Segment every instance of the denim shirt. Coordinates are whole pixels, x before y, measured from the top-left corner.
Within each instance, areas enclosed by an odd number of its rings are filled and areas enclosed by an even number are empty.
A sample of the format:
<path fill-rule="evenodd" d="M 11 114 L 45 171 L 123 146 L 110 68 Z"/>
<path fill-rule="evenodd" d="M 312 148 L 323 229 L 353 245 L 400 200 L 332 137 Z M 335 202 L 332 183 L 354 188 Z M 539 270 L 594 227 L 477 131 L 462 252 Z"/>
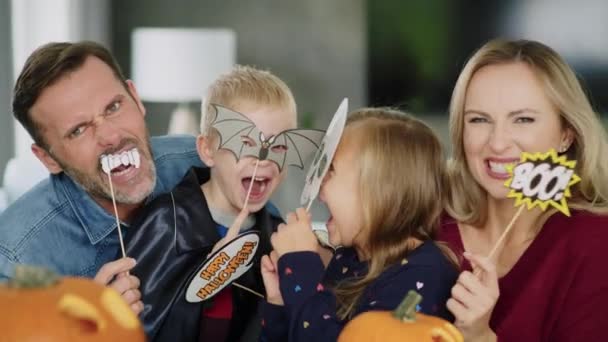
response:
<path fill-rule="evenodd" d="M 115 217 L 102 208 L 77 184 L 64 173 L 60 173 L 42 181 L 18 199 L 0 214 L 0 282 L 12 276 L 14 265 L 19 263 L 44 266 L 62 275 L 93 277 L 103 264 L 115 259 L 119 249 L 119 240 Z M 197 154 L 194 137 L 182 136 L 151 137 L 151 146 L 157 173 L 157 178 L 154 190 L 148 201 L 160 194 L 170 191 L 182 178 L 191 166 L 203 166 Z M 121 223 L 124 232 L 128 231 L 128 225 Z"/>

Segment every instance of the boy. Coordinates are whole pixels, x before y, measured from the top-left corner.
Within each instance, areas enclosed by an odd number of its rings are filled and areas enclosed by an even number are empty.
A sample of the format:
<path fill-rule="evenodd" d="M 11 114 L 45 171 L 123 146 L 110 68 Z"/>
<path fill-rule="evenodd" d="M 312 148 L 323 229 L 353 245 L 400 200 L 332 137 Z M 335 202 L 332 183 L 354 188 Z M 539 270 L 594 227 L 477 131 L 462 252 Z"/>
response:
<path fill-rule="evenodd" d="M 245 155 L 239 156 L 220 146 L 223 138 L 212 125 L 220 106 L 243 115 L 255 125 L 265 137 L 275 136 L 279 133 L 296 127 L 297 121 L 295 100 L 287 85 L 271 73 L 239 65 L 230 72 L 222 76 L 211 85 L 207 93 L 201 123 L 201 133 L 197 140 L 197 148 L 200 158 L 209 169 L 193 167 L 174 190 L 150 203 L 131 227 L 126 240 L 127 255 L 136 259 L 137 263 L 132 273 L 140 279 L 144 310 L 141 316 L 150 341 L 227 341 L 256 339 L 259 332 L 259 320 L 255 318 L 259 297 L 238 287 L 229 285 L 209 300 L 201 303 L 190 303 L 185 300 L 185 292 L 191 278 L 242 210 L 248 191 L 251 187 L 247 208 L 249 215 L 241 226 L 241 231 L 252 229 L 259 231 L 260 241 L 252 267 L 236 281 L 242 285 L 260 293 L 265 293 L 259 268 L 261 256 L 271 251 L 270 236 L 282 219 L 275 213 L 267 210 L 266 203 L 273 192 L 284 178 L 286 169 L 270 159 Z M 235 136 L 245 148 L 255 147 L 260 141 L 244 136 Z M 286 145 L 276 145 L 270 149 L 275 153 L 285 153 Z M 259 162 L 255 178 L 253 174 L 256 162 Z"/>

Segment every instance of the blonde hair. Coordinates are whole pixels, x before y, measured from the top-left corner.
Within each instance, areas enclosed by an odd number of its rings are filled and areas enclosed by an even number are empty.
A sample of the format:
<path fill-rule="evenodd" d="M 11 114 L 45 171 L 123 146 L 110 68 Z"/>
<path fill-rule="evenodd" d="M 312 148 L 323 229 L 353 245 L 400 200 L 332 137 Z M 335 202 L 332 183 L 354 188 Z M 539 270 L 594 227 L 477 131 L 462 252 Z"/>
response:
<path fill-rule="evenodd" d="M 364 108 L 350 114 L 344 135 L 356 134 L 358 157 L 355 167 L 359 173 L 359 184 L 355 191 L 361 200 L 362 224 L 361 234 L 365 234 L 366 240 L 365 250 L 370 256 L 368 273 L 362 278 L 354 281 L 341 283 L 335 288 L 339 306 L 338 315 L 343 319 L 350 317 L 365 287 L 375 279 L 389 266 L 399 261 L 416 247 L 412 242 L 412 238 L 425 241 L 434 239 L 439 225 L 439 221 L 443 208 L 443 201 L 446 183 L 442 147 L 434 132 L 422 122 L 400 111 L 382 108 Z"/>
<path fill-rule="evenodd" d="M 548 98 L 559 112 L 563 125 L 573 130 L 574 139 L 566 153 L 569 159 L 577 160 L 576 172 L 581 178 L 581 182 L 572 189 L 572 198 L 568 200 L 569 208 L 584 210 L 597 213 L 608 213 L 608 183 L 605 178 L 608 173 L 608 140 L 602 124 L 592 107 L 581 85 L 573 71 L 553 49 L 539 42 L 524 40 L 511 41 L 496 39 L 485 44 L 467 62 L 456 83 L 450 105 L 450 121 L 449 126 L 453 151 L 448 166 L 448 172 L 451 188 L 447 209 L 454 218 L 462 222 L 475 225 L 485 225 L 487 215 L 486 192 L 477 183 L 472 176 L 467 165 L 463 144 L 464 110 L 467 88 L 474 74 L 484 66 L 513 63 L 524 63 L 531 68 L 541 82 Z"/>
<path fill-rule="evenodd" d="M 235 110 L 238 105 L 245 103 L 251 103 L 273 107 L 284 108 L 288 114 L 293 115 L 295 124 L 297 110 L 295 100 L 291 91 L 287 85 L 279 78 L 270 72 L 249 66 L 236 65 L 230 72 L 222 75 L 210 85 L 203 99 L 201 114 L 201 125 L 200 129 L 203 136 L 208 136 L 210 125 L 213 119 L 213 115 L 208 115 L 215 112 L 211 104 L 215 104 Z"/>

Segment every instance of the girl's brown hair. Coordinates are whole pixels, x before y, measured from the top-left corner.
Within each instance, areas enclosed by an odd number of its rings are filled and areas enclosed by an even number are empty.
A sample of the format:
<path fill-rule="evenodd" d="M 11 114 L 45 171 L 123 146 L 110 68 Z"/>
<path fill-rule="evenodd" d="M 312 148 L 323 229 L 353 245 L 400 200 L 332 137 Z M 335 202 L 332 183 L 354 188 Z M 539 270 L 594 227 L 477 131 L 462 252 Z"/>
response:
<path fill-rule="evenodd" d="M 359 183 L 356 191 L 361 201 L 361 208 L 355 208 L 362 212 L 363 220 L 361 234 L 365 234 L 365 250 L 369 256 L 369 271 L 365 276 L 359 279 L 338 284 L 335 290 L 338 300 L 338 316 L 344 319 L 350 317 L 364 289 L 390 265 L 398 262 L 417 246 L 411 242 L 415 239 L 425 241 L 434 239 L 439 227 L 439 221 L 443 208 L 446 185 L 442 147 L 434 132 L 424 123 L 398 110 L 382 108 L 364 108 L 350 114 L 343 136 L 355 135 L 359 156 L 355 167 L 359 172 Z"/>

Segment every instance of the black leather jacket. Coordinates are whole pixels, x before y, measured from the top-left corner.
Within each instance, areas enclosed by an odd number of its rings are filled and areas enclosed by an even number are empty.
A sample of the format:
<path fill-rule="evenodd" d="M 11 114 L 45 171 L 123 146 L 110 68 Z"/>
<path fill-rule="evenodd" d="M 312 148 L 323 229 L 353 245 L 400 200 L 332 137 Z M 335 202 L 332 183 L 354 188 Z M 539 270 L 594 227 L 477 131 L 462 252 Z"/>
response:
<path fill-rule="evenodd" d="M 214 245 L 220 238 L 200 186 L 209 179 L 209 169 L 192 167 L 171 193 L 162 195 L 146 205 L 128 230 L 125 242 L 127 255 L 136 259 L 137 264 L 131 273 L 140 279 L 144 310 L 141 315 L 149 341 L 199 341 L 199 335 L 202 309 L 206 302 L 198 303 L 190 303 L 185 300 L 185 292 L 190 280 L 201 266 Z M 237 287 L 232 287 L 233 301 L 233 311 L 228 341 L 256 340 L 260 330 L 260 321 L 257 314 L 259 298 Z M 261 256 L 271 251 L 270 236 L 283 221 L 278 215 L 272 214 L 265 208 L 256 213 L 256 223 L 254 227 L 260 234 L 260 243 L 255 256 L 253 266 L 238 279 L 239 283 L 265 295 L 260 269 Z M 205 336 L 201 336 L 200 341 L 206 341 Z"/>

